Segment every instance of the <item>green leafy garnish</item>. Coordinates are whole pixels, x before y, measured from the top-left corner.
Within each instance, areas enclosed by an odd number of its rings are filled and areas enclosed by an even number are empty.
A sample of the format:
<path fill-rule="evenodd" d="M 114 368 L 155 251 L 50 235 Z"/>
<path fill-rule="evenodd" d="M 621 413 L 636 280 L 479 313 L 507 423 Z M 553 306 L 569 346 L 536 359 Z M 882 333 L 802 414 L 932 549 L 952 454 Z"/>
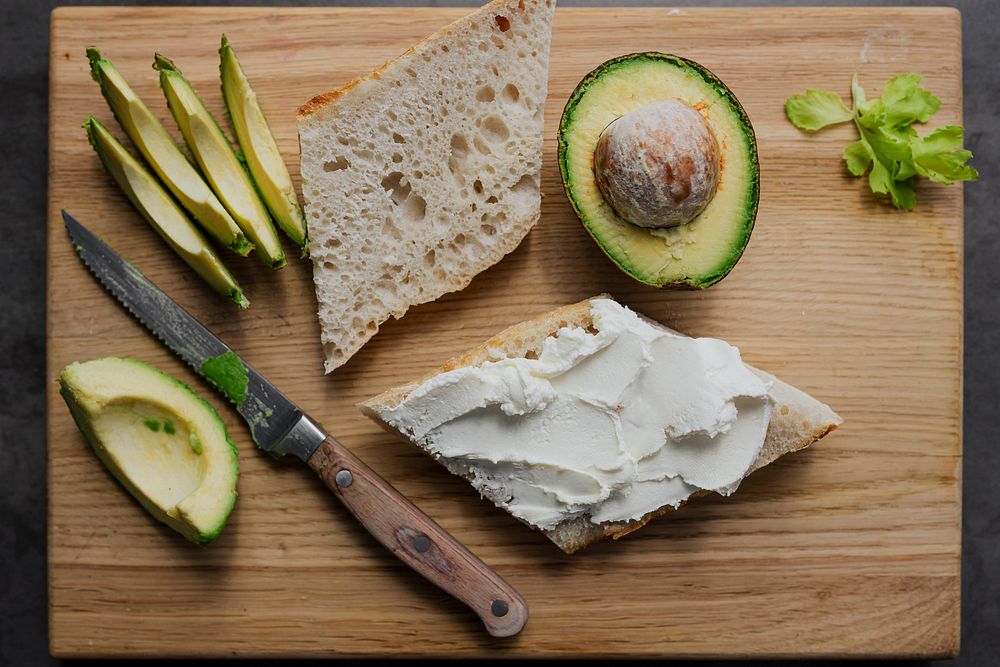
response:
<path fill-rule="evenodd" d="M 838 94 L 833 92 L 808 89 L 804 94 L 793 96 L 786 101 L 786 110 L 789 117 L 796 126 L 802 129 L 814 132 L 829 125 L 845 122 L 852 119 L 853 115 L 851 110 L 846 107 Z"/>
<path fill-rule="evenodd" d="M 848 145 L 842 154 L 848 171 L 857 177 L 868 173 L 869 186 L 873 192 L 890 196 L 894 207 L 911 210 L 915 205 L 914 179 L 919 175 L 941 184 L 979 180 L 978 171 L 965 163 L 973 156 L 970 151 L 962 149 L 963 127 L 955 125 L 940 127 L 921 138 L 913 127 L 913 123 L 926 123 L 940 107 L 940 100 L 929 91 L 920 87 L 921 76 L 914 74 L 902 74 L 887 81 L 880 99 L 867 100 L 856 74 L 851 85 L 853 104 L 849 110 L 837 93 L 810 89 L 803 94 L 795 95 L 786 100 L 785 108 L 788 118 L 797 127 L 811 133 L 828 126 L 853 120 L 861 138 Z"/>
<path fill-rule="evenodd" d="M 154 419 L 145 419 L 144 422 L 147 428 L 148 428 L 152 431 L 157 432 L 160 430 L 161 425 L 159 421 Z"/>

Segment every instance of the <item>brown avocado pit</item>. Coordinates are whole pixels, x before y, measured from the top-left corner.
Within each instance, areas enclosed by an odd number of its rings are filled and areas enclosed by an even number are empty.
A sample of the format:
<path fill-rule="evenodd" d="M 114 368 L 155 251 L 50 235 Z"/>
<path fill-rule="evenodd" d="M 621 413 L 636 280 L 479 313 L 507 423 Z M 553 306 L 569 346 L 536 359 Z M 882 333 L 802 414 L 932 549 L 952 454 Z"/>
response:
<path fill-rule="evenodd" d="M 721 154 L 715 135 L 702 115 L 692 107 L 675 98 L 656 101 L 624 114 L 605 128 L 598 140 L 594 156 L 594 173 L 597 185 L 607 202 L 622 219 L 640 227 L 651 228 L 673 227 L 691 222 L 705 209 L 714 195 L 719 181 Z"/>

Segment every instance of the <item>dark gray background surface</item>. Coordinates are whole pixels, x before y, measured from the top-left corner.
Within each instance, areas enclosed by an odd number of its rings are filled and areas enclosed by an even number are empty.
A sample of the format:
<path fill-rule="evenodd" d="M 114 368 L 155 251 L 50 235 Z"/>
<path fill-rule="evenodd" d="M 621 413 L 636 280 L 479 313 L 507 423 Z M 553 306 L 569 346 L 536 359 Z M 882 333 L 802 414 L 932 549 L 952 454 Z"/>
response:
<path fill-rule="evenodd" d="M 45 370 L 45 252 L 46 230 L 48 20 L 53 1 L 0 0 L 2 39 L 0 43 L 0 89 L 4 101 L 0 113 L 0 331 L 0 665 L 23 666 L 59 664 L 48 656 L 46 618 L 45 385 L 51 381 Z M 632 0 L 559 0 L 562 6 L 634 5 L 638 6 L 857 5 L 952 5 L 963 12 L 966 146 L 972 150 L 983 180 L 966 186 L 964 492 L 962 655 L 948 665 L 1000 665 L 1000 484 L 1000 453 L 993 423 L 1000 412 L 1000 377 L 995 370 L 1000 362 L 1000 231 L 998 224 L 1000 157 L 1000 64 L 996 63 L 1000 0 L 972 0 L 947 2 L 706 0 L 701 2 Z M 473 6 L 477 0 L 356 0 L 349 2 L 284 2 L 250 0 L 203 2 L 120 2 L 63 3 L 67 4 L 250 5 L 295 4 L 310 5 Z"/>

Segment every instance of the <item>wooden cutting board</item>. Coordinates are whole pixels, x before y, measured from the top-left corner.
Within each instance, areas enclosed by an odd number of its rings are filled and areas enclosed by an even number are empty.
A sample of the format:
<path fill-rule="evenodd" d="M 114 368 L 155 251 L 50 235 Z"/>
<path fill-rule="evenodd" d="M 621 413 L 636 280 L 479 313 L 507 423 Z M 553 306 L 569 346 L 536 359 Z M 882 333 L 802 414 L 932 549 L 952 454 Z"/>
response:
<path fill-rule="evenodd" d="M 782 101 L 810 86 L 847 92 L 855 70 L 874 95 L 893 73 L 917 71 L 944 102 L 934 124 L 962 122 L 960 14 L 947 9 L 559 9 L 555 26 L 547 107 L 542 219 L 516 251 L 467 287 L 390 323 L 344 368 L 324 377 L 309 262 L 294 259 L 280 272 L 225 254 L 254 305 L 240 313 L 216 297 L 172 254 L 110 184 L 79 125 L 91 112 L 119 132 L 87 69 L 84 46 L 97 44 L 172 129 L 150 62 L 155 49 L 176 60 L 214 112 L 221 112 L 216 49 L 223 30 L 235 45 L 293 171 L 297 174 L 296 107 L 310 97 L 365 73 L 464 12 L 459 9 L 193 9 L 59 8 L 52 15 L 48 294 L 49 597 L 51 650 L 58 656 L 942 656 L 955 655 L 959 646 L 963 190 L 920 183 L 916 212 L 897 212 L 846 173 L 839 155 L 855 131 L 847 125 L 806 137 L 786 121 Z M 732 498 L 703 499 L 617 543 L 603 542 L 569 558 L 406 443 L 379 430 L 354 408 L 355 402 L 420 375 L 500 329 L 551 308 L 607 290 L 636 310 L 690 334 L 722 337 L 741 347 L 745 359 L 828 402 L 846 419 L 843 427 L 818 444 L 753 475 Z M 759 140 L 763 192 L 756 229 L 744 258 L 728 278 L 706 292 L 661 291 L 639 285 L 614 268 L 582 229 L 563 197 L 555 159 L 555 130 L 564 101 L 583 74 L 610 57 L 639 50 L 671 51 L 705 64 L 731 86 L 751 115 Z M 236 414 L 110 299 L 74 256 L 58 218 L 60 207 L 70 209 L 524 594 L 532 611 L 526 630 L 513 640 L 491 640 L 471 613 L 404 568 L 358 527 L 304 464 L 273 461 L 255 449 Z M 73 425 L 54 381 L 64 364 L 108 355 L 132 356 L 151 362 L 203 392 L 220 411 L 241 451 L 240 498 L 229 526 L 210 549 L 196 548 L 150 519 L 102 468 Z"/>

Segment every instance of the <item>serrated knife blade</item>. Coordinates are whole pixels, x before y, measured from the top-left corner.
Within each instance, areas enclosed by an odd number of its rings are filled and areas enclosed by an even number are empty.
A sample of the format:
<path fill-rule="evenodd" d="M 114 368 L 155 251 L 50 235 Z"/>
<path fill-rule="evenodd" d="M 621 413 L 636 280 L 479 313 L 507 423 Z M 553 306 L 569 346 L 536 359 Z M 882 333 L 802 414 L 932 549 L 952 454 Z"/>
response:
<path fill-rule="evenodd" d="M 206 361 L 227 353 L 235 354 L 247 371 L 248 385 L 245 398 L 235 406 L 248 425 L 254 442 L 261 448 L 275 456 L 292 454 L 306 462 L 328 435 L 280 391 L 202 324 L 144 276 L 141 272 L 67 212 L 63 211 L 62 216 L 71 241 L 84 264 L 103 286 L 141 323 L 157 338 L 201 375 L 215 385 L 213 378 L 206 375 L 203 369 Z M 225 397 L 231 400 L 224 390 L 219 388 Z"/>
<path fill-rule="evenodd" d="M 90 272 L 124 307 L 169 348 L 214 385 L 215 381 L 203 371 L 205 361 L 230 353 L 246 368 L 249 382 L 246 396 L 235 406 L 248 425 L 255 443 L 273 455 L 292 454 L 304 460 L 373 537 L 413 570 L 472 609 L 483 622 L 489 635 L 504 637 L 518 634 L 527 621 L 528 608 L 519 593 L 457 540 L 328 433 L 210 331 L 152 283 L 140 271 L 64 210 L 62 218 L 77 252 Z M 229 391 L 215 385 L 229 399 Z"/>

